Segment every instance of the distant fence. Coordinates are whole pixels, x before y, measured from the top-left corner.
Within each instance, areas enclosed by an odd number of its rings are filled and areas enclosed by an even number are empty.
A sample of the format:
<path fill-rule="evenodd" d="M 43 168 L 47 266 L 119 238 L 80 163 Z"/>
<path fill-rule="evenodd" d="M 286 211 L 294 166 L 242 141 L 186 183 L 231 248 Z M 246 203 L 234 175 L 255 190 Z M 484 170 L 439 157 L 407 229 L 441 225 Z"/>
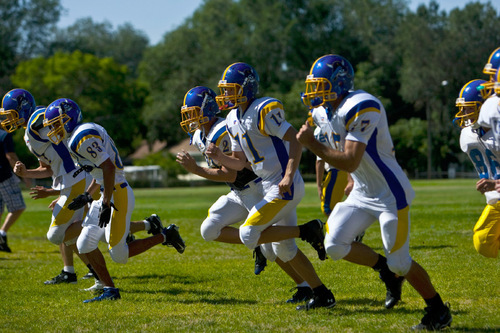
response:
<path fill-rule="evenodd" d="M 151 165 L 149 166 L 125 166 L 124 169 L 127 181 L 128 181 L 132 188 L 157 187 L 163 187 L 167 186 L 167 172 L 158 165 Z"/>

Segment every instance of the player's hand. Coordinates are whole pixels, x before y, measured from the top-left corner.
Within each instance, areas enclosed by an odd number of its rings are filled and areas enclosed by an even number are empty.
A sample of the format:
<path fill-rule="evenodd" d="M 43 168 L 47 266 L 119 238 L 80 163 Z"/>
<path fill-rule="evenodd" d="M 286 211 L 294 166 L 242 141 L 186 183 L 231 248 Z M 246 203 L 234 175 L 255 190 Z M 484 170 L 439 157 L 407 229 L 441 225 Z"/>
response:
<path fill-rule="evenodd" d="M 85 193 L 81 194 L 73 199 L 71 203 L 67 207 L 71 210 L 77 210 L 83 207 L 89 203 L 93 201 L 93 199 L 91 195 L 87 192 L 83 192 Z"/>
<path fill-rule="evenodd" d="M 57 199 L 55 199 L 49 204 L 48 208 L 52 210 L 52 212 L 57 203 L 59 199 L 58 197 Z"/>
<path fill-rule="evenodd" d="M 183 168 L 192 173 L 193 173 L 196 168 L 197 168 L 197 164 L 195 160 L 189 153 L 184 150 L 181 151 L 183 152 L 179 152 L 176 157 L 176 162 L 180 164 Z"/>
<path fill-rule="evenodd" d="M 103 203 L 101 206 L 99 213 L 99 222 L 98 224 L 100 228 L 105 228 L 110 221 L 111 217 L 111 207 L 115 208 L 114 209 L 114 210 L 118 211 L 114 205 L 113 203 L 107 204 Z"/>
<path fill-rule="evenodd" d="M 17 161 L 14 166 L 13 170 L 16 175 L 20 177 L 25 177 L 27 170 L 25 164 L 20 161 Z"/>
<path fill-rule="evenodd" d="M 310 126 L 308 121 L 306 121 L 302 126 L 296 136 L 297 140 L 305 147 L 309 147 L 311 143 L 315 141 L 313 127 Z"/>
<path fill-rule="evenodd" d="M 293 182 L 292 178 L 286 175 L 285 175 L 278 185 L 279 191 L 281 195 L 289 194 L 290 195 L 292 194 L 291 189 Z"/>
<path fill-rule="evenodd" d="M 214 143 L 210 143 L 208 147 L 205 152 L 206 155 L 213 160 L 219 160 L 220 155 L 221 157 L 222 152 Z"/>
<path fill-rule="evenodd" d="M 32 191 L 29 193 L 31 196 L 31 198 L 36 200 L 37 199 L 45 198 L 49 196 L 53 195 L 53 190 L 49 188 L 46 188 L 42 186 L 36 186 L 30 189 Z"/>

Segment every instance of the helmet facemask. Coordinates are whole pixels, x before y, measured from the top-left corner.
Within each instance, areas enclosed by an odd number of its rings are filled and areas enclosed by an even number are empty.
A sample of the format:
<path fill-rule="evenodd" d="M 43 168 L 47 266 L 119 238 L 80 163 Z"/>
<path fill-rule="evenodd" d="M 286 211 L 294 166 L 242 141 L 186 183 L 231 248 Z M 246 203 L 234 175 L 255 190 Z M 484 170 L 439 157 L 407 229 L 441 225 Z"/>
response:
<path fill-rule="evenodd" d="M 479 115 L 480 108 L 482 103 L 475 101 L 471 101 L 467 102 L 464 98 L 457 98 L 456 102 L 456 106 L 459 108 L 459 112 L 456 113 L 455 117 L 459 122 L 460 128 L 464 128 L 470 126 L 474 128 L 477 127 L 476 123 L 478 119 Z"/>
<path fill-rule="evenodd" d="M 69 122 L 72 119 L 66 114 L 61 114 L 61 115 L 50 120 L 46 119 L 44 121 L 44 127 L 49 127 L 49 131 L 47 135 L 49 139 L 52 143 L 57 144 L 64 140 L 67 134 L 65 127 L 65 124 Z"/>
<path fill-rule="evenodd" d="M 323 105 L 327 102 L 333 102 L 338 98 L 337 93 L 330 91 L 332 90 L 332 86 L 331 82 L 327 79 L 322 77 L 315 78 L 313 74 L 307 76 L 305 83 L 306 83 L 306 92 L 301 94 L 301 98 L 303 103 L 310 108 L 318 107 Z"/>
<path fill-rule="evenodd" d="M 232 109 L 238 106 L 247 102 L 247 97 L 243 95 L 244 87 L 237 83 L 229 83 L 225 80 L 220 80 L 218 85 L 221 94 L 216 97 L 216 101 L 218 105 L 220 110 L 225 110 Z"/>
<path fill-rule="evenodd" d="M 11 133 L 15 131 L 17 129 L 21 127 L 25 127 L 27 122 L 24 118 L 20 118 L 19 115 L 18 111 L 14 110 L 15 109 L 6 110 L 2 108 L 0 110 L 0 123 L 2 127 L 6 132 Z"/>

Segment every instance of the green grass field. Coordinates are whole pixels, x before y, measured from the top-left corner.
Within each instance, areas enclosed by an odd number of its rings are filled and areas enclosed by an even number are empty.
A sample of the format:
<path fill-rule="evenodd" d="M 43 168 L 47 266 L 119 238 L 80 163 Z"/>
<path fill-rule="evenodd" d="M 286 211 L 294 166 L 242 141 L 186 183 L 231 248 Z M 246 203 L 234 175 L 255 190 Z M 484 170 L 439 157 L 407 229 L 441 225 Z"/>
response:
<path fill-rule="evenodd" d="M 391 310 L 384 309 L 385 287 L 373 270 L 342 261 L 320 261 L 309 244 L 297 240 L 297 244 L 311 260 L 323 282 L 334 292 L 337 302 L 336 308 L 302 312 L 295 311 L 295 306 L 284 302 L 292 295 L 294 284 L 275 264 L 269 264 L 261 275 L 254 276 L 252 253 L 243 246 L 203 241 L 198 229 L 209 207 L 218 196 L 228 191 L 224 186 L 194 188 L 135 189 L 136 203 L 133 219 L 139 220 L 156 212 L 165 223 L 176 223 L 187 245 L 185 253 L 180 255 L 172 248 L 159 245 L 132 259 L 125 265 L 115 264 L 105 252 L 109 270 L 122 294 L 122 300 L 85 304 L 81 302 L 93 295 L 81 290 L 92 285 L 93 281 L 79 279 L 78 284 L 47 286 L 42 282 L 56 275 L 62 268 L 58 247 L 50 243 L 45 236 L 50 220 L 49 199 L 33 201 L 26 195 L 27 210 L 9 232 L 9 244 L 14 253 L 0 252 L 0 332 L 126 332 L 130 331 L 157 332 L 176 331 L 189 332 L 405 332 L 422 318 L 425 303 L 407 283 L 403 286 L 403 301 Z M 451 303 L 453 317 L 452 332 L 500 332 L 500 263 L 498 259 L 487 259 L 476 253 L 472 243 L 472 229 L 485 205 L 485 200 L 474 188 L 475 180 L 461 180 L 413 181 L 417 195 L 412 207 L 411 256 L 426 269 L 443 299 Z M 298 208 L 299 224 L 321 216 L 314 184 L 306 184 L 306 196 Z M 378 252 L 382 251 L 378 225 L 374 224 L 367 230 L 364 241 Z M 75 256 L 75 267 L 80 278 L 88 270 Z M 135 235 L 140 238 L 148 236 L 144 231 Z"/>

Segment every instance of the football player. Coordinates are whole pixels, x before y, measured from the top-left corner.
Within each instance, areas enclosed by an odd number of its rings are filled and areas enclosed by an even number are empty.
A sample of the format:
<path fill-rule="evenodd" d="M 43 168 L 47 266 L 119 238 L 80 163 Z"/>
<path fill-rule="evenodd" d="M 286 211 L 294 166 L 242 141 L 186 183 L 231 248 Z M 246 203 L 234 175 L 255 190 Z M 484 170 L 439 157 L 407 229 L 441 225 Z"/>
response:
<path fill-rule="evenodd" d="M 226 128 L 226 119 L 217 116 L 220 112 L 216 99 L 216 93 L 208 87 L 199 86 L 191 89 L 186 93 L 181 111 L 182 120 L 180 124 L 184 131 L 190 135 L 191 139 L 190 144 L 195 146 L 206 159 L 208 167 L 198 166 L 192 156 L 184 151 L 177 154 L 177 162 L 184 167 L 187 171 L 210 180 L 225 182 L 232 189 L 229 193 L 220 197 L 210 208 L 208 216 L 201 224 L 201 236 L 207 241 L 216 241 L 237 244 L 242 244 L 239 235 L 239 229 L 230 225 L 245 220 L 249 210 L 262 199 L 262 179 L 253 172 L 249 164 L 239 171 L 232 170 L 218 164 L 218 162 L 208 157 L 205 153 L 210 143 L 214 143 L 225 154 L 231 154 L 231 143 Z M 265 250 L 271 244 L 258 246 L 253 250 L 256 254 L 255 271 L 257 275 L 264 269 L 267 255 L 270 261 L 274 261 L 297 283 L 297 292 L 286 302 L 295 303 L 305 301 L 312 297 L 312 291 L 308 284 L 286 263 L 277 258 L 272 251 Z M 261 247 L 264 252 L 265 256 L 261 253 Z"/>
<path fill-rule="evenodd" d="M 499 204 L 500 194 L 495 189 L 495 180 L 499 178 L 500 174 L 500 159 L 499 142 L 496 141 L 490 128 L 480 126 L 477 122 L 481 107 L 485 99 L 491 91 L 482 88 L 486 81 L 477 79 L 469 82 L 463 86 L 456 101 L 456 105 L 459 110 L 455 117 L 462 129 L 460 136 L 460 146 L 463 152 L 468 155 L 475 168 L 478 173 L 480 179 L 476 184 L 476 189 L 485 195 L 487 204 L 474 227 L 473 241 L 476 251 L 480 254 L 486 257 L 497 258 L 500 245 L 500 202 Z"/>
<path fill-rule="evenodd" d="M 75 162 L 84 170 L 92 175 L 93 179 L 86 192 L 91 193 L 102 187 L 100 199 L 91 202 L 90 209 L 83 222 L 83 229 L 77 241 L 78 252 L 86 254 L 95 272 L 104 286 L 102 295 L 87 300 L 83 303 L 105 300 L 115 300 L 121 298 L 120 294 L 109 274 L 104 258 L 98 248 L 98 242 L 104 238 L 107 244 L 111 258 L 116 262 L 126 264 L 128 258 L 139 254 L 158 244 L 173 246 L 180 253 L 184 253 L 185 245 L 178 231 L 178 227 L 173 224 L 166 228 L 160 227 L 153 231 L 153 236 L 143 239 L 137 239 L 127 244 L 130 227 L 130 221 L 135 202 L 133 191 L 126 181 L 122 162 L 114 142 L 103 127 L 94 123 L 82 123 L 82 114 L 78 105 L 70 99 L 62 98 L 50 103 L 45 112 L 44 126 L 49 129 L 47 136 L 52 143 L 57 145 L 65 140 Z"/>
<path fill-rule="evenodd" d="M 412 329 L 440 329 L 450 326 L 452 319 L 450 311 L 434 288 L 426 271 L 412 259 L 409 253 L 409 206 L 414 196 L 414 192 L 407 177 L 396 161 L 384 107 L 377 98 L 361 90 L 351 91 L 353 87 L 354 73 L 352 66 L 346 59 L 338 55 L 330 54 L 318 58 L 314 63 L 306 80 L 306 92 L 302 94 L 302 100 L 310 109 L 321 108 L 328 116 L 323 120 L 330 126 L 331 140 L 327 146 L 315 140 L 312 128 L 306 120 L 296 137 L 307 148 L 332 166 L 350 173 L 354 181 L 354 186 L 346 200 L 337 204 L 327 221 L 325 244 L 327 254 L 334 260 L 344 259 L 354 263 L 370 267 L 379 272 L 382 279 L 391 281 L 396 286 L 403 283 L 403 277 L 419 292 L 427 304 L 425 317 Z M 380 224 L 385 257 L 378 254 L 365 244 L 352 241 L 355 237 L 377 220 Z M 400 278 L 394 277 L 394 271 Z"/>
<path fill-rule="evenodd" d="M 295 136 L 297 131 L 286 121 L 283 106 L 279 100 L 268 97 L 257 98 L 260 78 L 254 68 L 245 63 L 240 62 L 229 65 L 223 73 L 218 85 L 220 92 L 216 99 L 221 110 L 230 110 L 226 120 L 226 125 L 231 141 L 231 155 L 226 155 L 212 143 L 205 153 L 229 169 L 242 170 L 249 162 L 255 174 L 262 178 L 262 191 L 260 201 L 253 205 L 239 229 L 240 240 L 251 250 L 260 244 L 273 243 L 270 248 L 278 258 L 289 265 L 306 281 L 313 290 L 313 296 L 305 306 L 298 306 L 297 309 L 309 309 L 323 307 L 329 308 L 335 306 L 335 299 L 332 293 L 320 280 L 308 258 L 298 249 L 294 238 L 299 237 L 309 242 L 316 250 L 321 260 L 326 259 L 323 244 L 323 223 L 319 220 L 314 220 L 298 227 L 297 222 L 296 208 L 304 194 L 304 183 L 298 168 L 301 156 L 301 147 Z"/>
<path fill-rule="evenodd" d="M 24 89 L 17 88 L 8 92 L 3 98 L 0 113 L 2 120 L 1 125 L 7 132 L 13 132 L 21 128 L 25 129 L 24 139 L 28 148 L 38 159 L 40 165 L 37 169 L 27 170 L 22 162 L 17 161 L 14 167 L 14 171 L 18 176 L 26 178 L 42 178 L 53 177 L 52 190 L 41 187 L 32 188 L 34 197 L 39 198 L 51 195 L 59 195 L 58 199 L 52 205 L 52 219 L 47 235 L 49 241 L 59 246 L 64 266 L 60 274 L 44 282 L 45 284 L 76 283 L 77 279 L 73 263 L 73 252 L 78 254 L 75 243 L 79 231 L 77 226 L 73 227 L 73 232 L 67 230 L 74 222 L 83 220 L 83 209 L 72 211 L 67 208 L 69 202 L 74 198 L 84 189 L 86 184 L 85 173 L 78 172 L 65 145 L 52 145 L 49 141 L 43 128 L 44 107 L 36 107 L 35 100 L 31 93 Z M 85 255 L 80 255 L 81 260 L 89 267 L 89 263 Z"/>

